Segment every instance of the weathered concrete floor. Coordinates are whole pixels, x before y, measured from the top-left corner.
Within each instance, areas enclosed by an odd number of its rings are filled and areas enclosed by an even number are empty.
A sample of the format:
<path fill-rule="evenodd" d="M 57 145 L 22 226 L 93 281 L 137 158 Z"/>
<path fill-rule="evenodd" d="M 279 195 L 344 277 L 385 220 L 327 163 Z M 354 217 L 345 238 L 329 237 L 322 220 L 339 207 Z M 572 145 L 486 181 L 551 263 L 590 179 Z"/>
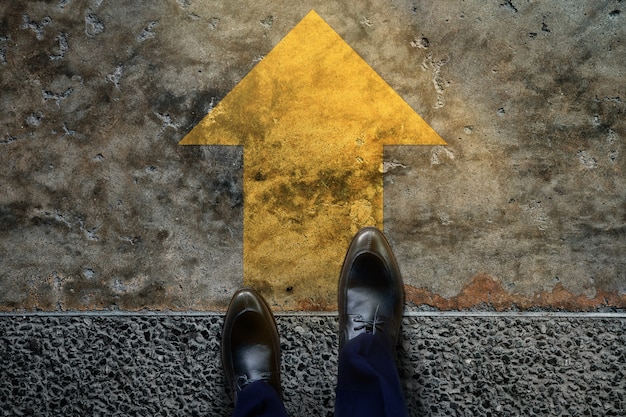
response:
<path fill-rule="evenodd" d="M 77 315 L 0 316 L 0 416 L 108 415 L 113 416 L 166 415 L 171 416 L 229 416 L 232 412 L 232 403 L 225 389 L 219 356 L 222 315 L 162 315 L 105 316 Z M 626 414 L 626 316 L 622 314 L 610 317 L 573 315 L 534 317 L 509 314 L 491 317 L 453 316 L 405 317 L 398 357 L 398 366 L 412 416 L 578 416 L 585 415 L 622 416 Z M 284 315 L 276 317 L 281 337 L 283 386 L 286 408 L 291 416 L 332 416 L 337 365 L 337 319 L 331 315 Z"/>
<path fill-rule="evenodd" d="M 573 311 L 626 306 L 626 144 L 626 42 L 624 2 L 616 0 L 597 2 L 533 2 L 516 0 L 488 2 L 404 0 L 356 2 L 351 0 L 272 1 L 154 0 L 148 6 L 134 0 L 0 1 L 0 311 L 142 310 L 223 311 L 234 291 L 245 282 L 245 256 L 247 183 L 263 180 L 273 170 L 281 171 L 261 215 L 279 213 L 295 224 L 309 214 L 299 203 L 323 199 L 312 211 L 326 212 L 331 207 L 350 207 L 360 226 L 369 224 L 367 201 L 352 201 L 343 197 L 360 188 L 324 165 L 315 181 L 302 179 L 300 166 L 273 166 L 245 177 L 246 152 L 239 147 L 177 145 L 313 9 L 446 141 L 447 146 L 386 146 L 383 166 L 371 174 L 384 189 L 384 225 L 405 276 L 410 301 L 446 309 L 470 308 L 483 302 L 500 309 L 546 307 Z M 347 226 L 343 236 L 329 236 L 315 247 L 333 247 L 334 267 L 309 279 L 287 265 L 270 260 L 261 281 L 254 282 L 277 310 L 333 310 L 341 252 L 349 242 Z M 269 140 L 273 124 L 256 132 L 254 120 L 268 115 L 234 114 L 233 124 L 245 118 L 253 130 L 241 133 L 266 151 L 283 143 Z M 297 134 L 331 146 L 327 136 L 297 130 Z M 263 97 L 269 92 L 251 89 L 243 103 Z M 334 125 L 347 124 L 330 109 L 325 109 Z M 273 110 L 290 107 L 295 101 L 280 101 Z M 312 263 L 322 265 L 331 257 L 326 254 Z M 298 187 L 304 195 L 283 192 Z M 291 243 L 289 233 L 275 234 Z"/>

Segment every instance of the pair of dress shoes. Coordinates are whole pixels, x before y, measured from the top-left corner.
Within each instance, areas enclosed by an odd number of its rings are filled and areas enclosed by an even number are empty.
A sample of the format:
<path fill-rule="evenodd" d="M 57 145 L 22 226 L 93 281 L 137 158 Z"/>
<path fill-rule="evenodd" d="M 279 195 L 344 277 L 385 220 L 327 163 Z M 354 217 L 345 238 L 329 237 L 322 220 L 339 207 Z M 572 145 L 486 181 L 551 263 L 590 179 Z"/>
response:
<path fill-rule="evenodd" d="M 391 349 L 395 346 L 400 328 L 404 302 L 403 282 L 396 260 L 384 235 L 377 228 L 367 227 L 358 232 L 351 242 L 345 257 L 340 276 L 338 290 L 339 328 L 339 350 L 349 341 L 365 333 L 370 333 L 382 337 Z M 237 395 L 246 385 L 258 381 L 267 381 L 280 395 L 280 344 L 276 323 L 269 307 L 261 295 L 252 289 L 244 288 L 236 292 L 231 301 L 226 315 L 222 338 L 222 362 L 227 380 L 237 402 Z"/>

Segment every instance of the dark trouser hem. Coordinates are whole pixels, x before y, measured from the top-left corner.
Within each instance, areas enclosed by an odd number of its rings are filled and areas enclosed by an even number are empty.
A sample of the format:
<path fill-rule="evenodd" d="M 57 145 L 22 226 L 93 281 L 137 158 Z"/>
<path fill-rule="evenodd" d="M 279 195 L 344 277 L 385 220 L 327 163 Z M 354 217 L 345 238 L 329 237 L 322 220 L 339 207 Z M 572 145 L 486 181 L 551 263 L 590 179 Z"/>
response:
<path fill-rule="evenodd" d="M 339 354 L 338 377 L 336 392 L 335 417 L 347 417 L 351 416 L 368 417 L 398 417 L 409 416 L 405 398 L 401 387 L 397 369 L 392 351 L 389 347 L 387 341 L 378 335 L 364 334 L 349 341 L 344 345 Z"/>
<path fill-rule="evenodd" d="M 257 381 L 246 386 L 243 390 L 239 392 L 233 417 L 288 417 L 280 396 L 276 390 L 268 383 L 264 381 Z"/>

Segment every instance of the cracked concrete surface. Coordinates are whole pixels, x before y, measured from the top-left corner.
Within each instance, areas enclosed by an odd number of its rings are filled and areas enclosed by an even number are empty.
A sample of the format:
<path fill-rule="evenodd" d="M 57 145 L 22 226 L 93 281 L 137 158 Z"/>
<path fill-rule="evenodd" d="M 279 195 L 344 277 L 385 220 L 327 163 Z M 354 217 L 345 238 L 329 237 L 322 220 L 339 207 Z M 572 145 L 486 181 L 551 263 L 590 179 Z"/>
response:
<path fill-rule="evenodd" d="M 170 309 L 223 309 L 242 278 L 242 150 L 234 147 L 181 147 L 177 143 L 313 8 L 449 143 L 447 147 L 386 147 L 384 226 L 398 257 L 413 302 L 443 309 L 484 305 L 500 309 L 541 307 L 580 310 L 626 306 L 626 188 L 624 155 L 626 78 L 624 3 L 618 0 L 585 3 L 422 1 L 356 2 L 292 2 L 154 1 L 147 7 L 133 1 L 62 0 L 46 2 L 5 2 L 0 5 L 0 221 L 0 310 Z M 299 302 L 299 289 L 267 288 L 264 293 L 277 309 Z M 332 305 L 334 293 L 320 295 Z"/>

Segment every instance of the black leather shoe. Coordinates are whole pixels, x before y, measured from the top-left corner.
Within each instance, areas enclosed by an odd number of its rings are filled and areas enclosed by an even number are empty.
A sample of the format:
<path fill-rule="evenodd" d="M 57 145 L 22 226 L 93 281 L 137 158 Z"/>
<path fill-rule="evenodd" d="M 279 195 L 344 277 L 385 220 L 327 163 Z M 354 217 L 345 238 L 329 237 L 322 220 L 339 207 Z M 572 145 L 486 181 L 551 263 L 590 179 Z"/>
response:
<path fill-rule="evenodd" d="M 364 333 L 381 334 L 392 349 L 395 345 L 399 333 L 404 305 L 404 291 L 402 279 L 397 262 L 385 237 L 377 228 L 367 227 L 358 232 L 351 242 L 346 255 L 341 272 L 338 291 L 339 325 L 339 344 L 340 350 L 346 342 Z"/>
<path fill-rule="evenodd" d="M 269 307 L 261 295 L 252 289 L 245 288 L 237 291 L 232 298 L 225 319 L 222 337 L 222 362 L 227 380 L 232 390 L 236 404 L 238 394 L 246 385 L 258 381 L 265 381 L 274 387 L 281 396 L 280 377 L 280 343 L 275 320 Z"/>

